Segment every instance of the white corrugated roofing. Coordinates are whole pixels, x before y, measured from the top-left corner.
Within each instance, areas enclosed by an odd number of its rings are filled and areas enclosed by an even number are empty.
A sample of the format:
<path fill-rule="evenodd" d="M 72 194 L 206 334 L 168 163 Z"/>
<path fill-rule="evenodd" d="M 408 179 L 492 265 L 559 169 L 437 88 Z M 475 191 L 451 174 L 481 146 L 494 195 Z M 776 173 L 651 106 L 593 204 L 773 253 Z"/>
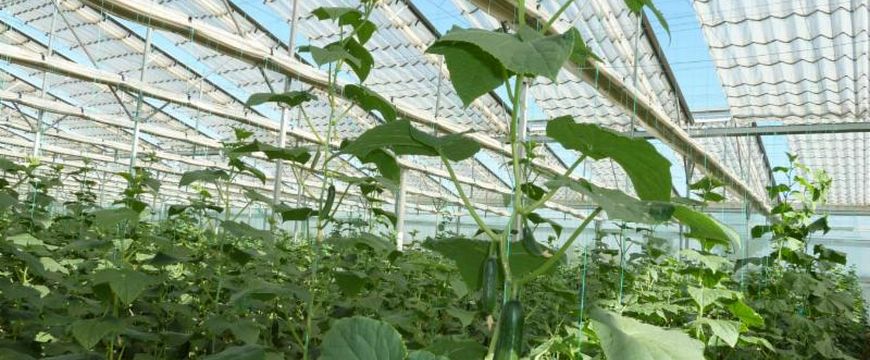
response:
<path fill-rule="evenodd" d="M 857 0 L 798 1 L 771 1 L 741 0 L 729 1 L 695 0 L 694 5 L 725 93 L 733 120 L 737 125 L 748 126 L 758 122 L 817 124 L 813 134 L 788 136 L 786 140 L 790 151 L 812 168 L 827 170 L 834 180 L 829 204 L 850 207 L 867 207 L 870 203 L 867 194 L 870 190 L 870 169 L 867 165 L 867 133 L 825 134 L 825 124 L 870 122 L 870 8 L 870 2 Z"/>

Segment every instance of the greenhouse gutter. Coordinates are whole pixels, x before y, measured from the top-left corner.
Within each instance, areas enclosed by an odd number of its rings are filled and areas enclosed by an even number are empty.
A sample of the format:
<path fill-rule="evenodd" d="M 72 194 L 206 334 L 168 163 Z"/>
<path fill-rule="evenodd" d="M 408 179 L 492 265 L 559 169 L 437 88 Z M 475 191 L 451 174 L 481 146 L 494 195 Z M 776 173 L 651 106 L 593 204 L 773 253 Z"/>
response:
<path fill-rule="evenodd" d="M 186 38 L 203 46 L 258 66 L 263 66 L 322 89 L 327 89 L 329 85 L 328 78 L 323 72 L 286 55 L 276 53 L 273 49 L 262 46 L 240 36 L 223 30 L 164 6 L 138 0 L 85 0 L 82 2 L 99 10 L 109 12 L 123 18 L 145 25 L 182 35 Z M 469 129 L 460 126 L 437 121 L 432 117 L 420 114 L 420 110 L 410 106 L 401 101 L 396 101 L 395 106 L 400 115 L 417 123 L 433 127 L 450 134 L 468 133 Z M 497 139 L 478 133 L 469 133 L 468 137 L 472 138 L 483 147 L 504 156 L 510 156 L 510 150 Z M 562 173 L 563 169 L 536 160 L 533 164 L 537 170 L 553 175 Z M 548 207 L 582 218 L 583 216 L 575 211 L 560 206 L 556 203 L 547 203 Z M 276 124 L 270 124 L 269 128 L 276 128 Z M 344 85 L 340 83 L 336 85 L 340 89 Z"/>
<path fill-rule="evenodd" d="M 766 216 L 770 215 L 771 210 L 764 200 L 757 195 L 738 177 L 708 153 L 696 142 L 692 140 L 688 133 L 672 122 L 669 116 L 651 105 L 647 98 L 637 93 L 620 80 L 618 76 L 598 61 L 580 65 L 570 60 L 564 68 L 582 80 L 590 84 L 597 84 L 596 88 L 612 102 L 621 106 L 626 113 L 630 114 L 634 113 L 649 133 L 662 141 L 678 153 L 692 161 L 706 173 L 721 180 L 734 192 L 745 199 L 755 208 Z M 503 0 L 471 0 L 474 4 L 500 21 L 514 22 L 515 15 L 518 9 L 516 4 Z M 525 10 L 527 22 L 530 26 L 546 23 L 549 17 L 531 5 L 527 5 Z M 547 31 L 551 34 L 561 34 L 568 30 L 562 24 L 554 23 Z"/>

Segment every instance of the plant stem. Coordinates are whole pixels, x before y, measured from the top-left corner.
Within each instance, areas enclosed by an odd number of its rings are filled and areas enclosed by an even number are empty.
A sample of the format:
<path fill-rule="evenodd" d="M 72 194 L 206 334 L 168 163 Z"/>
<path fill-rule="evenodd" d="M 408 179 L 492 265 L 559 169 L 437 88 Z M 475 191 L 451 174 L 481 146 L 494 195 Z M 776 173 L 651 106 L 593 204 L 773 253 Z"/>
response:
<path fill-rule="evenodd" d="M 542 198 L 531 204 L 522 208 L 522 213 L 526 215 L 532 212 L 541 206 L 552 198 L 557 192 L 559 189 L 558 187 L 550 190 Z M 569 177 L 580 163 L 581 163 L 586 159 L 586 155 L 581 155 L 566 171 L 563 177 Z"/>
<path fill-rule="evenodd" d="M 542 28 L 542 32 L 546 33 L 554 23 L 560 16 L 575 0 L 567 0 L 547 21 Z"/>
<path fill-rule="evenodd" d="M 540 266 L 525 276 L 518 280 L 516 282 L 518 286 L 524 284 L 547 271 L 559 261 L 562 256 L 566 253 L 568 249 L 579 236 L 598 214 L 602 211 L 602 207 L 598 207 L 589 214 L 583 222 L 571 235 L 553 256 L 549 258 Z"/>
<path fill-rule="evenodd" d="M 464 205 L 467 209 L 472 217 L 480 228 L 490 237 L 492 241 L 500 241 L 500 236 L 494 233 L 488 225 L 481 218 L 476 211 L 473 205 L 463 190 L 452 166 L 447 158 L 441 155 L 442 162 L 444 163 L 450 177 L 454 183 L 458 193 Z"/>

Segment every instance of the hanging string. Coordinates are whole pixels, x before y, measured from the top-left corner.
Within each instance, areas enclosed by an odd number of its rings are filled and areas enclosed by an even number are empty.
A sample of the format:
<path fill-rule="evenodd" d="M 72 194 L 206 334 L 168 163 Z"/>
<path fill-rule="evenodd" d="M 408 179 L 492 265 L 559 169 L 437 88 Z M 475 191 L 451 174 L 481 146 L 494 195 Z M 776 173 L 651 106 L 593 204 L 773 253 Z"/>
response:
<path fill-rule="evenodd" d="M 588 255 L 589 247 L 587 243 L 583 248 L 582 253 L 582 270 L 581 283 L 579 295 L 579 307 L 578 326 L 581 332 L 584 326 L 584 317 L 587 282 L 588 262 Z M 578 337 L 578 353 L 581 352 L 583 343 L 582 337 Z"/>

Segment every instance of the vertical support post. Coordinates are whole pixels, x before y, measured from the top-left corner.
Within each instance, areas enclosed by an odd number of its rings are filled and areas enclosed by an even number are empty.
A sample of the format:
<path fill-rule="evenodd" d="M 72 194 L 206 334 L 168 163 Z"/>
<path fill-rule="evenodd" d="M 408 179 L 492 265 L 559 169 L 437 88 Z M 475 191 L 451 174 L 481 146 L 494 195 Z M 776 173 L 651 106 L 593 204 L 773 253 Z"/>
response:
<path fill-rule="evenodd" d="M 395 200 L 395 212 L 397 220 L 396 223 L 396 242 L 397 250 L 402 251 L 404 244 L 406 209 L 406 194 L 407 186 L 406 175 L 407 169 L 400 167 L 399 178 L 399 187 L 396 193 Z"/>
<path fill-rule="evenodd" d="M 633 38 L 634 43 L 633 47 L 634 51 L 633 67 L 632 84 L 635 95 L 638 93 L 638 75 L 639 59 L 638 42 L 640 37 L 643 14 L 643 11 L 637 15 L 636 28 L 634 39 Z M 631 134 L 633 138 L 636 132 L 637 104 L 638 99 L 635 97 L 633 107 L 631 122 Z"/>
<path fill-rule="evenodd" d="M 291 17 L 290 34 L 289 32 L 288 49 L 289 57 L 294 59 L 295 55 L 296 37 L 298 13 L 298 0 L 293 0 Z M 273 194 L 273 205 L 280 203 L 280 197 L 282 190 L 283 166 L 283 160 L 278 159 L 276 163 L 274 179 Z M 279 138 L 278 141 L 278 146 L 283 149 L 286 145 L 287 137 L 286 133 L 290 115 L 290 109 L 286 107 L 282 107 Z M 291 78 L 287 77 L 285 80 L 284 92 L 290 91 Z"/>
<path fill-rule="evenodd" d="M 140 90 L 137 95 L 137 101 L 134 119 L 133 139 L 131 149 L 129 164 L 129 172 L 133 174 L 136 162 L 139 144 L 140 132 L 140 123 L 143 100 L 143 95 Z M 150 54 L 152 35 L 152 28 L 148 27 L 146 31 L 146 35 L 139 80 L 144 81 L 146 68 Z"/>
<path fill-rule="evenodd" d="M 44 122 L 45 110 L 39 109 L 34 140 L 32 156 L 34 157 L 38 157 L 40 153 L 44 129 Z M 58 7 L 54 7 L 51 22 L 47 46 L 47 57 L 51 57 L 53 54 L 53 44 L 56 28 L 56 19 L 59 11 Z M 47 75 L 48 71 L 43 71 L 42 82 L 40 88 L 40 97 L 44 98 L 46 91 Z"/>
<path fill-rule="evenodd" d="M 519 108 L 514 110 L 519 112 L 517 120 L 517 139 L 520 143 L 518 148 L 519 158 L 525 158 L 525 142 L 527 138 L 527 93 L 529 86 L 529 81 L 525 79 L 520 89 L 520 95 Z M 521 215 L 517 215 L 517 217 L 514 221 L 514 228 L 517 232 L 517 237 L 521 237 L 523 233 L 523 226 L 524 226 Z M 519 187 L 525 182 L 524 175 L 524 171 L 520 171 L 519 176 L 515 181 L 515 186 Z M 522 206 L 522 204 L 514 204 L 514 206 Z"/>

